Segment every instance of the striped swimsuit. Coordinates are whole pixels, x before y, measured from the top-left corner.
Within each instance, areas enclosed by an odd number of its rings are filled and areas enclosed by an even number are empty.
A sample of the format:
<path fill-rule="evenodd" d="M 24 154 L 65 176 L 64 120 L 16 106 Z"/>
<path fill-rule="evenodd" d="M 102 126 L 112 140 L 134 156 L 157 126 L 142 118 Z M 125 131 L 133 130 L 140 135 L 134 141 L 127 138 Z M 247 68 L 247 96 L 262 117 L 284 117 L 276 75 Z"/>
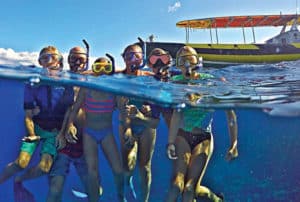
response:
<path fill-rule="evenodd" d="M 115 106 L 115 99 L 112 95 L 105 99 L 100 99 L 98 100 L 93 98 L 90 92 L 90 90 L 86 97 L 83 106 L 84 111 L 90 113 L 99 114 L 100 117 L 102 113 L 103 114 L 108 113 L 113 113 Z M 105 128 L 98 130 L 92 129 L 94 128 L 85 127 L 84 130 L 84 134 L 88 134 L 89 135 L 98 143 L 99 143 L 108 135 L 113 134 L 113 130 L 112 127 Z"/>

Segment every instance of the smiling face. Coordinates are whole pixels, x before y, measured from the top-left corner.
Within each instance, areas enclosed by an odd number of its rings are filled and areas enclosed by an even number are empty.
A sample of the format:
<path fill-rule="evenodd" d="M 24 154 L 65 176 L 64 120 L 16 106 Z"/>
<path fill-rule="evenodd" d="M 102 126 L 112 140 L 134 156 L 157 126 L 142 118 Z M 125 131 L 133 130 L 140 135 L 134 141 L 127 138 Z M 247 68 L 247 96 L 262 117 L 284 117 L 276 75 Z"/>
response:
<path fill-rule="evenodd" d="M 52 46 L 48 46 L 48 47 L 42 49 L 39 55 L 39 59 L 38 60 L 40 65 L 45 68 L 53 70 L 61 70 L 63 65 L 62 64 L 62 60 L 63 60 L 62 56 L 56 48 Z"/>
<path fill-rule="evenodd" d="M 137 45 L 131 45 L 126 48 L 122 56 L 123 56 L 124 61 L 126 65 L 126 70 L 129 70 L 126 72 L 130 72 L 132 70 L 129 68 L 134 67 L 140 67 L 142 65 L 143 61 L 143 51 L 141 47 Z"/>
<path fill-rule="evenodd" d="M 87 55 L 86 50 L 80 47 L 75 47 L 70 50 L 68 58 L 68 62 L 70 67 L 70 71 L 75 72 L 81 72 L 85 70 L 86 68 L 87 59 Z"/>

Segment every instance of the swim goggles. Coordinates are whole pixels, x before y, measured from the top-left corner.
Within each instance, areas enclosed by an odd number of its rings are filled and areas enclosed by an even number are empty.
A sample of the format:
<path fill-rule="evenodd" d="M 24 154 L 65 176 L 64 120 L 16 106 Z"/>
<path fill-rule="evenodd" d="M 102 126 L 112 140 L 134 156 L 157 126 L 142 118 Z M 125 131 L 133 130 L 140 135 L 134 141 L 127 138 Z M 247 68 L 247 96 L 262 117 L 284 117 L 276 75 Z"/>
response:
<path fill-rule="evenodd" d="M 149 63 L 153 64 L 152 65 L 156 64 L 159 59 L 164 65 L 166 65 L 170 64 L 171 60 L 171 58 L 169 54 L 163 54 L 161 55 L 151 55 L 148 59 Z"/>
<path fill-rule="evenodd" d="M 60 54 L 54 53 L 44 53 L 39 56 L 39 61 L 42 63 L 51 63 L 55 61 L 56 62 L 58 62 L 62 60 L 62 56 Z"/>
<path fill-rule="evenodd" d="M 79 62 L 81 64 L 85 64 L 87 61 L 87 54 L 85 53 L 71 53 L 68 58 L 69 59 L 69 63 L 70 63 L 74 64 Z"/>
<path fill-rule="evenodd" d="M 109 62 L 97 62 L 93 64 L 92 67 L 92 71 L 97 74 L 104 72 L 102 73 L 106 74 L 110 74 L 113 73 L 113 67 L 111 63 Z"/>
<path fill-rule="evenodd" d="M 183 66 L 187 68 L 190 66 L 195 66 L 200 64 L 200 61 L 198 55 L 194 54 L 189 54 L 187 55 L 182 55 L 177 57 L 176 60 L 176 65 L 177 67 L 181 67 Z"/>
<path fill-rule="evenodd" d="M 127 61 L 134 62 L 143 60 L 143 54 L 144 56 L 143 52 L 126 52 L 124 55 L 124 59 Z"/>

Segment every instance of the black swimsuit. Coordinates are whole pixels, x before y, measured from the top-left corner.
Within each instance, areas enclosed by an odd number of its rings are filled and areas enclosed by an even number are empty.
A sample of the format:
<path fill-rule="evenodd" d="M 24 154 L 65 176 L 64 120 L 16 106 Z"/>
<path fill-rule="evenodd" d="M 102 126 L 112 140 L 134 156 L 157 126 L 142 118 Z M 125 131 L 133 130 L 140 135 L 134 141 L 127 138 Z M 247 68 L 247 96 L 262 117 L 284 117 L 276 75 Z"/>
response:
<path fill-rule="evenodd" d="M 190 146 L 191 150 L 192 150 L 200 143 L 206 140 L 211 140 L 212 133 L 207 131 L 203 130 L 199 133 L 195 133 L 184 131 L 184 130 L 180 128 L 178 132 L 180 133 L 178 135 L 184 138 Z"/>

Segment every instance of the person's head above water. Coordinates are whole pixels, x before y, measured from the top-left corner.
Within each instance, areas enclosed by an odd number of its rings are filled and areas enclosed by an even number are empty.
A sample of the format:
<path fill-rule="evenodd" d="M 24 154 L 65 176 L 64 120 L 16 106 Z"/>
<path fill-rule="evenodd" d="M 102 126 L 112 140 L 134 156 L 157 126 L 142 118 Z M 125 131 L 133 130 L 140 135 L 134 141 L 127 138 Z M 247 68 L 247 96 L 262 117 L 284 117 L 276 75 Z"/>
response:
<path fill-rule="evenodd" d="M 105 57 L 98 57 L 94 62 L 92 66 L 92 70 L 93 74 L 97 76 L 104 75 L 111 75 L 115 73 L 115 69 L 112 63 L 112 61 Z"/>
<path fill-rule="evenodd" d="M 72 47 L 74 48 L 70 49 L 68 57 L 68 61 L 71 73 L 72 72 L 82 72 L 86 70 L 86 65 L 88 58 L 86 50 L 83 48 L 78 46 L 76 47 Z"/>
<path fill-rule="evenodd" d="M 142 49 L 139 45 L 135 44 L 134 44 L 127 46 L 122 54 L 122 56 L 126 65 L 126 71 L 129 70 L 132 72 L 133 72 L 139 69 L 143 66 L 143 62 L 144 54 Z"/>
<path fill-rule="evenodd" d="M 171 55 L 166 51 L 160 48 L 154 48 L 150 53 L 147 59 L 147 66 L 151 68 L 154 73 L 154 77 L 159 80 L 162 81 L 168 81 L 168 80 L 170 76 L 169 71 L 168 71 L 171 65 L 172 59 Z"/>
<path fill-rule="evenodd" d="M 199 58 L 195 49 L 189 46 L 183 46 L 177 51 L 176 58 L 176 67 L 180 69 L 185 77 L 189 78 L 194 75 L 197 74 L 197 70 L 199 69 L 200 62 Z"/>
<path fill-rule="evenodd" d="M 52 46 L 48 46 L 46 47 L 45 47 L 40 51 L 38 61 L 41 66 L 52 70 L 62 70 L 63 66 L 63 57 L 56 47 Z"/>
<path fill-rule="evenodd" d="M 150 67 L 155 74 L 158 75 L 166 73 L 169 68 L 171 64 L 172 58 L 170 54 L 166 51 L 160 48 L 154 48 L 150 53 L 147 59 L 147 66 Z"/>

